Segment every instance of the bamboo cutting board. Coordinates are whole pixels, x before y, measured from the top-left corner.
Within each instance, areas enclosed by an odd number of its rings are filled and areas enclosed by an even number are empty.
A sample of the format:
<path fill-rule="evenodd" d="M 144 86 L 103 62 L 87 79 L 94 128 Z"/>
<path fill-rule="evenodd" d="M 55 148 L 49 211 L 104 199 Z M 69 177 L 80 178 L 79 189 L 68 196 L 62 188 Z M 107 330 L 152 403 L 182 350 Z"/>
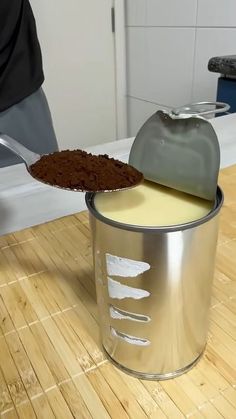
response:
<path fill-rule="evenodd" d="M 222 210 L 216 267 L 211 306 L 211 318 L 207 348 L 198 365 L 186 374 L 172 380 L 159 382 L 139 380 L 123 373 L 117 369 L 104 357 L 99 340 L 98 318 L 92 269 L 92 260 L 88 219 L 86 212 L 8 235 L 0 238 L 0 414 L 3 419 L 23 418 L 61 419 L 74 418 L 116 418 L 212 418 L 236 419 L 236 166 L 221 171 L 220 182 L 225 194 L 225 204 Z"/>

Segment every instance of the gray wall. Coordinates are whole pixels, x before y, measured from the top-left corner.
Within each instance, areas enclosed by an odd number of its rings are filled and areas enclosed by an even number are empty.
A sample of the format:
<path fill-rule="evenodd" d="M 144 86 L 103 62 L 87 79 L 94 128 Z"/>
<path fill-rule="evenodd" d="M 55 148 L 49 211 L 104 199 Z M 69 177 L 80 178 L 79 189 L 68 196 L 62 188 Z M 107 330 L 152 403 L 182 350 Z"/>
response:
<path fill-rule="evenodd" d="M 215 100 L 218 75 L 208 71 L 207 65 L 210 58 L 217 55 L 236 54 L 236 0 L 126 0 L 127 69 L 128 135 L 135 136 L 139 128 L 149 115 L 155 112 L 158 108 L 175 107 L 194 101 Z"/>

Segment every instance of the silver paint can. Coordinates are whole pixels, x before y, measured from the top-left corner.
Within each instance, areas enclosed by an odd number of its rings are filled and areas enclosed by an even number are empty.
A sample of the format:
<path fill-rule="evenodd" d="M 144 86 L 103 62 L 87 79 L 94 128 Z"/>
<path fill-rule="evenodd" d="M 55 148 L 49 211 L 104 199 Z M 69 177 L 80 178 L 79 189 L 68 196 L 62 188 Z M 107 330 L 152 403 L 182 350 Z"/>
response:
<path fill-rule="evenodd" d="M 102 344 L 107 355 L 116 366 L 135 376 L 146 379 L 166 379 L 175 377 L 189 370 L 198 361 L 204 350 L 207 341 L 208 321 L 218 230 L 219 211 L 223 203 L 223 193 L 218 186 L 213 209 L 204 217 L 199 220 L 180 225 L 161 227 L 142 227 L 116 222 L 104 217 L 97 211 L 94 204 L 95 193 L 86 193 L 86 202 L 89 212 L 93 243 L 94 267 Z"/>

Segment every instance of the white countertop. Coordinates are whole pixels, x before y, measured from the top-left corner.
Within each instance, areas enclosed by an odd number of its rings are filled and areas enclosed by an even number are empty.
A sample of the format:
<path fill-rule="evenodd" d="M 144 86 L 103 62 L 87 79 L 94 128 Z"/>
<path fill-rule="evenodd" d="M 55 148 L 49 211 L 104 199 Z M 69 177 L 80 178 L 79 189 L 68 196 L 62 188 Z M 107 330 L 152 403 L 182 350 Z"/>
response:
<path fill-rule="evenodd" d="M 84 210 L 86 207 L 83 193 L 65 191 L 47 186 L 36 181 L 29 175 L 25 168 L 25 164 L 20 164 L 0 169 L 0 235 L 20 230 L 24 228 L 43 223 L 64 216 Z M 211 120 L 213 126 L 217 134 L 221 150 L 221 168 L 229 166 L 236 163 L 236 113 L 220 117 Z M 95 154 L 107 154 L 120 160 L 127 162 L 131 146 L 133 142 L 134 138 L 124 139 L 87 148 L 86 150 Z"/>

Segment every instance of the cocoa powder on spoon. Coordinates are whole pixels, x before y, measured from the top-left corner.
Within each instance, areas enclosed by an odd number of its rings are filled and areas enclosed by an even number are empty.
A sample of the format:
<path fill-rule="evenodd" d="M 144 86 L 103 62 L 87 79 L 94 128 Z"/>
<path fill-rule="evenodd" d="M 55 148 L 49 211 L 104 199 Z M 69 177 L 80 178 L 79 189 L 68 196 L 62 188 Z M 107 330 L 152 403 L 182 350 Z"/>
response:
<path fill-rule="evenodd" d="M 32 176 L 50 185 L 73 190 L 92 191 L 107 191 L 128 188 L 140 183 L 143 179 L 143 174 L 133 167 L 118 160 L 110 158 L 106 154 L 102 155 L 93 155 L 82 150 L 62 150 L 64 151 L 55 152 L 51 154 L 42 156 L 37 162 L 30 166 L 30 172 Z"/>

